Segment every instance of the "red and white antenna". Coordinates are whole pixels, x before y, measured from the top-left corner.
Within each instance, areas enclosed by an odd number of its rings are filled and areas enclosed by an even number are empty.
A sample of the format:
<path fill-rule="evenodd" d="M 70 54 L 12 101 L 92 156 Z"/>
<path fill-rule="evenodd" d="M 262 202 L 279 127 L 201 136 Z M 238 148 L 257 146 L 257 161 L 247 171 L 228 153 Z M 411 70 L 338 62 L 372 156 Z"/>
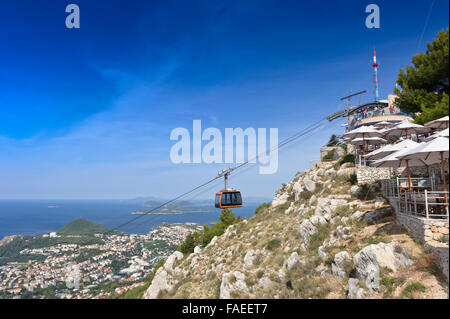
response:
<path fill-rule="evenodd" d="M 374 78 L 375 88 L 374 92 L 375 96 L 375 102 L 378 102 L 379 98 L 378 89 L 378 79 L 377 70 L 378 64 L 376 58 L 376 52 L 374 48 L 373 55 L 373 63 L 372 65 L 374 69 Z"/>

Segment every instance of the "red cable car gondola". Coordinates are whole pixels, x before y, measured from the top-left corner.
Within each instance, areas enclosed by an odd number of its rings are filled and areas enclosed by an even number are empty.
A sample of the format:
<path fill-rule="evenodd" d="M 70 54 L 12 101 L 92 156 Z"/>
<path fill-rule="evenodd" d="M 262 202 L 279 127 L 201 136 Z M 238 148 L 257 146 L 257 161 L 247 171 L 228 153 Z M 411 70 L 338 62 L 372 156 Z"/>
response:
<path fill-rule="evenodd" d="M 232 190 L 223 190 L 216 192 L 215 205 L 216 208 L 225 209 L 225 208 L 242 207 L 242 197 L 240 191 Z"/>
<path fill-rule="evenodd" d="M 218 177 L 224 176 L 225 184 L 225 189 L 220 191 L 216 192 L 215 203 L 215 207 L 218 208 L 223 209 L 237 207 L 242 207 L 242 197 L 240 191 L 231 189 L 228 189 L 228 179 L 229 173 L 235 168 L 229 168 L 228 170 L 224 170 L 219 173 Z"/>

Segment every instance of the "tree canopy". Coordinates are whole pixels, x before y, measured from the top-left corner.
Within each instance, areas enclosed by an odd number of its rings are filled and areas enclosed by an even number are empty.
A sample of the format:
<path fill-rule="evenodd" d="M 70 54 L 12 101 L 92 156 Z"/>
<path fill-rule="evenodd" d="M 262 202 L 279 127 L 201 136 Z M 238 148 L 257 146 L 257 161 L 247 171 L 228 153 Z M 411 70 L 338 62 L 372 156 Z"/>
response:
<path fill-rule="evenodd" d="M 449 29 L 441 30 L 438 35 L 432 42 L 427 44 L 427 49 L 425 53 L 421 52 L 412 57 L 412 66 L 407 65 L 405 70 L 401 69 L 398 75 L 397 82 L 400 88 L 394 88 L 394 92 L 400 97 L 395 101 L 396 106 L 406 112 L 419 113 L 415 118 L 415 123 L 422 124 L 449 114 Z"/>
<path fill-rule="evenodd" d="M 338 136 L 334 134 L 332 134 L 327 144 L 328 147 L 336 146 L 340 146 L 344 144 Z"/>

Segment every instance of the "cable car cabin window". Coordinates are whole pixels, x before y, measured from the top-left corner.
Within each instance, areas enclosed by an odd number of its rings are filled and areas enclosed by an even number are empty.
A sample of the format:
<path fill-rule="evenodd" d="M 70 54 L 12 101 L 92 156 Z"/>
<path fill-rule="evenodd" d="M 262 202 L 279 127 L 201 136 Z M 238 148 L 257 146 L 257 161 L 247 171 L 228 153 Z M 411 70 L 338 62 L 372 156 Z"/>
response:
<path fill-rule="evenodd" d="M 232 205 L 231 198 L 231 193 L 223 193 L 222 196 L 222 201 L 221 205 L 224 206 Z"/>
<path fill-rule="evenodd" d="M 241 194 L 238 192 L 234 192 L 236 193 L 231 193 L 232 197 L 232 205 L 242 205 L 242 203 Z"/>
<path fill-rule="evenodd" d="M 215 201 L 215 206 L 216 208 L 220 208 L 220 200 L 221 194 L 216 194 Z"/>

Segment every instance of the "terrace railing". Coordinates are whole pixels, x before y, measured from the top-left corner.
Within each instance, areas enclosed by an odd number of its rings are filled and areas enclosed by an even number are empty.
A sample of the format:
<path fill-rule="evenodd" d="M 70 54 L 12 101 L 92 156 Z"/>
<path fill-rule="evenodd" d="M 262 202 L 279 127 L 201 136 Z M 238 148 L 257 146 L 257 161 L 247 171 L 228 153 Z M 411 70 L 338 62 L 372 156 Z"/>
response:
<path fill-rule="evenodd" d="M 423 192 L 405 192 L 400 195 L 397 202 L 399 212 L 409 215 L 431 219 L 449 219 L 449 209 L 447 201 L 446 203 L 446 198 L 448 199 L 449 192 L 424 190 Z"/>
<path fill-rule="evenodd" d="M 391 179 L 382 181 L 382 189 L 384 196 L 396 200 L 398 212 L 409 215 L 420 217 L 436 219 L 449 219 L 449 209 L 448 204 L 449 192 L 437 191 L 434 178 L 411 178 L 411 189 L 409 186 L 408 178 L 402 178 L 398 177 Z"/>

